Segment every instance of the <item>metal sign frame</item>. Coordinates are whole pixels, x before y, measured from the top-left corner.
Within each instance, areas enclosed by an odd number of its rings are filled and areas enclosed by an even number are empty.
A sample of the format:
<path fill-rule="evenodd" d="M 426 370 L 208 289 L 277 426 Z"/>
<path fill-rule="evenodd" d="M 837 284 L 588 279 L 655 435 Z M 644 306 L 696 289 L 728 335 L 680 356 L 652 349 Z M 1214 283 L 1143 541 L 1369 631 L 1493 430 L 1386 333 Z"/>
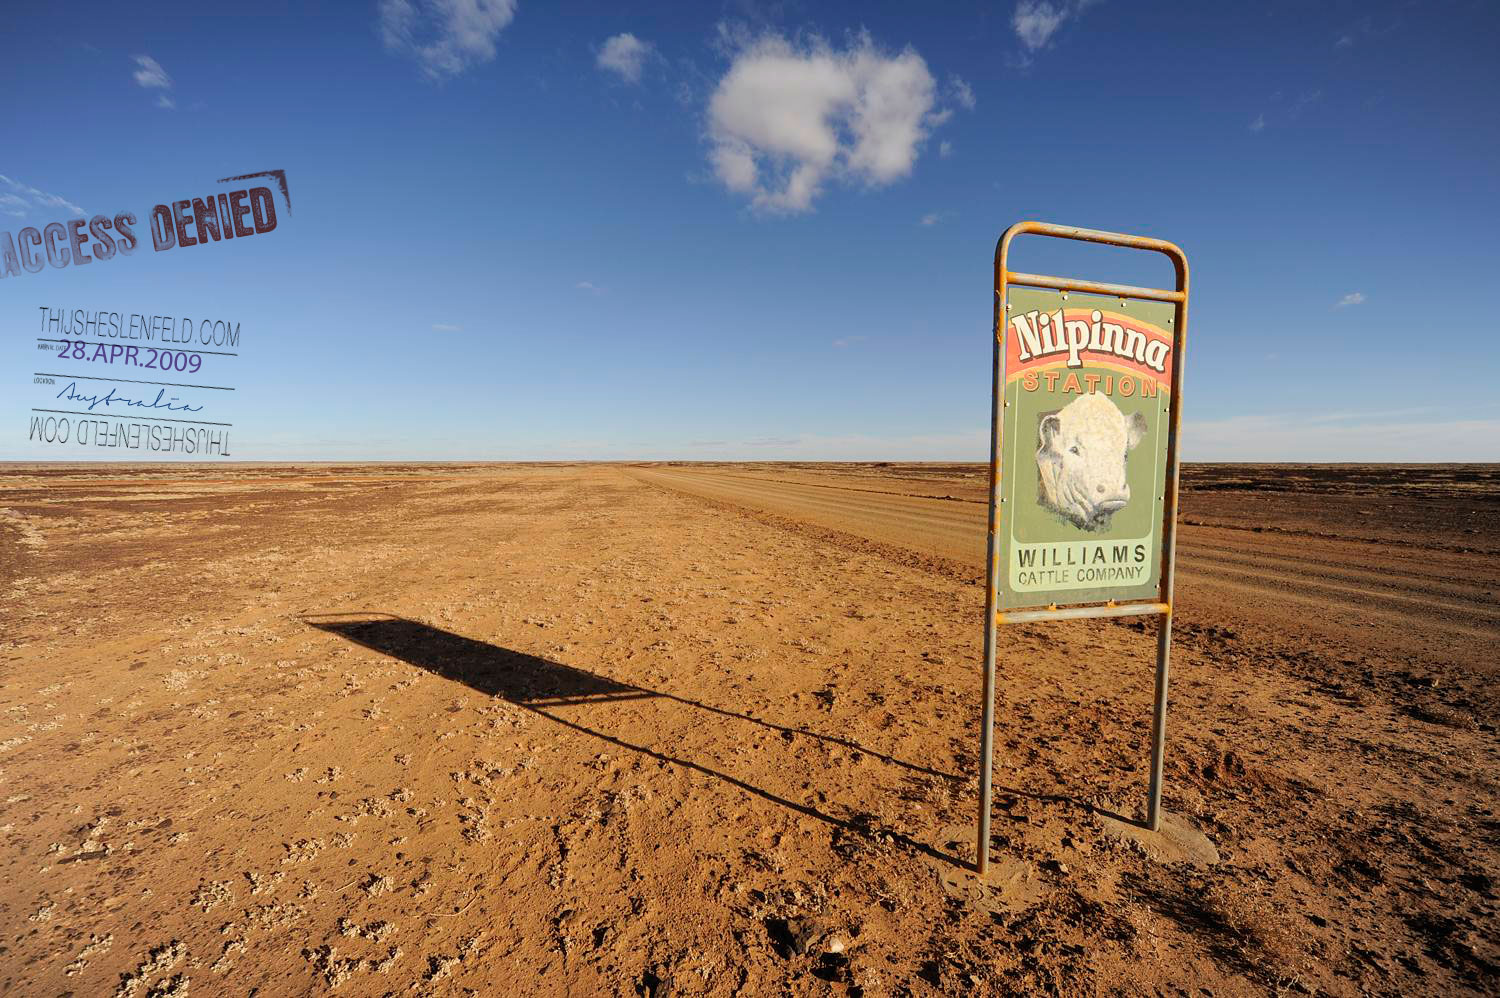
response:
<path fill-rule="evenodd" d="M 999 624 L 1152 614 L 1158 617 L 1157 647 L 1150 783 L 1145 824 L 1152 832 L 1160 830 L 1160 807 L 1169 671 L 1179 469 L 1178 447 L 1189 290 L 1189 270 L 1186 256 L 1178 246 L 1165 240 L 1031 221 L 1011 225 L 997 243 L 994 264 L 994 317 L 990 481 L 987 534 L 987 574 L 978 828 L 976 870 L 981 877 L 988 869 L 992 783 L 994 699 L 997 633 Z M 1175 307 L 1165 483 L 1164 488 L 1159 601 L 1106 602 L 1097 604 L 1008 611 L 998 610 L 999 534 L 1002 507 L 1000 467 L 1007 354 L 1006 302 L 1011 285 L 1100 294 L 1173 303 Z M 1010 271 L 1009 254 L 1014 238 L 1029 234 L 1157 252 L 1170 257 L 1176 270 L 1176 287 L 1173 291 Z"/>

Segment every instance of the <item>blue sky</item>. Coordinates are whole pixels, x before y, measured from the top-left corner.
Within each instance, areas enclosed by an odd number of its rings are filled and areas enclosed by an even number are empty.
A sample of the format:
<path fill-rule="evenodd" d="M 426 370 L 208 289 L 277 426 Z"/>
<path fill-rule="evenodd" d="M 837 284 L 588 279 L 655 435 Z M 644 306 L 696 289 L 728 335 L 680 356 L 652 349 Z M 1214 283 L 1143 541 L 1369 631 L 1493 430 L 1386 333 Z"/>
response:
<path fill-rule="evenodd" d="M 28 442 L 28 409 L 47 403 L 36 384 L 40 306 L 230 319 L 242 327 L 240 356 L 219 366 L 214 412 L 234 422 L 234 456 L 249 459 L 983 459 L 987 453 L 991 255 L 1002 229 L 1024 217 L 1159 236 L 1183 245 L 1194 266 L 1183 453 L 1190 460 L 1500 460 L 1500 333 L 1484 298 L 1500 260 L 1491 228 L 1500 214 L 1499 7 L 1492 3 L 1159 4 L 1094 1 L 901 4 L 384 3 L 258 4 L 204 17 L 198 5 L 34 4 L 6 12 L 0 75 L 9 98 L 0 134 L 0 227 L 7 230 L 223 191 L 217 177 L 284 168 L 295 213 L 267 235 L 0 280 L 6 391 L 0 395 L 0 460 L 129 456 Z M 1171 281 L 1164 260 L 1036 242 L 1018 244 L 1016 267 L 1143 283 Z"/>

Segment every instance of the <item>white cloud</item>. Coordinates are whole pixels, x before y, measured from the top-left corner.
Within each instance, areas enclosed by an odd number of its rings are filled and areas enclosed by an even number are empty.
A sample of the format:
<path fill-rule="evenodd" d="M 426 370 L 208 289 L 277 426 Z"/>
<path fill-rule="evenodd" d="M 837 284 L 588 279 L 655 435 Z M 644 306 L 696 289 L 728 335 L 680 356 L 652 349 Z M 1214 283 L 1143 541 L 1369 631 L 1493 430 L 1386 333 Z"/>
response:
<path fill-rule="evenodd" d="M 164 109 L 176 110 L 175 98 L 170 93 L 174 87 L 174 82 L 161 64 L 149 55 L 137 55 L 132 57 L 137 67 L 132 74 L 136 84 L 143 88 L 161 90 L 155 102 L 156 106 Z"/>
<path fill-rule="evenodd" d="M 837 348 L 846 348 L 854 344 L 865 341 L 867 337 L 860 335 L 853 335 L 844 337 L 832 341 L 832 345 Z"/>
<path fill-rule="evenodd" d="M 59 196 L 48 193 L 20 182 L 4 175 L 0 175 L 0 183 L 10 190 L 10 194 L 0 194 L 0 211 L 15 217 L 26 217 L 32 210 L 50 208 L 64 208 L 76 216 L 82 216 L 87 213 L 81 207 Z"/>
<path fill-rule="evenodd" d="M 1012 27 L 1028 54 L 1035 53 L 1047 47 L 1064 23 L 1078 16 L 1097 0 L 1018 0 L 1012 16 Z"/>
<path fill-rule="evenodd" d="M 923 215 L 919 224 L 925 227 L 930 227 L 939 223 L 943 217 L 941 213 L 934 212 Z"/>
<path fill-rule="evenodd" d="M 1249 125 L 1250 132 L 1262 132 L 1270 123 L 1281 127 L 1297 119 L 1307 108 L 1320 101 L 1323 95 L 1321 90 L 1303 91 L 1289 101 L 1285 92 L 1277 91 L 1270 98 L 1271 110 L 1274 119 L 1268 121 L 1266 112 L 1259 113 Z"/>
<path fill-rule="evenodd" d="M 1361 462 L 1489 462 L 1500 460 L 1500 419 L 1486 418 L 1425 421 L 1412 418 L 1412 412 L 1337 413 L 1331 418 L 1318 414 L 1254 414 L 1207 421 L 1186 420 L 1182 434 L 1185 461 Z"/>
<path fill-rule="evenodd" d="M 1345 295 L 1337 302 L 1335 307 L 1342 307 L 1359 305 L 1365 303 L 1366 297 L 1362 292 L 1356 291 Z"/>
<path fill-rule="evenodd" d="M 437 332 L 455 332 L 462 331 L 463 325 L 444 323 L 434 323 L 431 327 L 432 331 Z"/>
<path fill-rule="evenodd" d="M 1313 90 L 1299 95 L 1293 102 L 1288 111 L 1288 118 L 1296 118 L 1305 109 L 1322 98 L 1322 90 Z"/>
<path fill-rule="evenodd" d="M 981 428 L 956 432 L 883 436 L 859 434 L 839 435 L 800 434 L 744 440 L 717 449 L 718 453 L 698 455 L 700 459 L 744 460 L 931 461 L 981 461 L 988 457 L 989 431 Z"/>
<path fill-rule="evenodd" d="M 793 214 L 809 211 L 827 181 L 858 182 L 870 186 L 884 186 L 910 174 L 928 133 L 952 112 L 935 110 L 936 84 L 923 58 L 910 47 L 895 56 L 881 52 L 867 35 L 857 36 L 842 52 L 817 39 L 803 47 L 771 34 L 742 45 L 710 100 L 708 112 L 709 158 L 719 179 L 732 192 L 749 195 L 754 208 L 772 213 Z"/>
<path fill-rule="evenodd" d="M 1348 34 L 1343 34 L 1335 42 L 1335 48 L 1347 48 L 1354 46 L 1354 39 L 1352 35 Z"/>
<path fill-rule="evenodd" d="M 427 77 L 434 80 L 457 75 L 472 66 L 494 59 L 496 38 L 515 17 L 518 0 L 379 0 L 379 27 L 387 49 L 415 59 Z"/>
<path fill-rule="evenodd" d="M 141 87 L 150 89 L 155 88 L 169 90 L 173 88 L 173 82 L 163 67 L 155 59 L 148 55 L 137 55 L 132 58 L 138 67 L 133 74 L 134 81 Z"/>
<path fill-rule="evenodd" d="M 640 82 L 645 63 L 652 51 L 652 45 L 637 38 L 632 33 L 621 33 L 608 39 L 598 54 L 597 67 L 615 72 L 626 82 L 634 84 Z"/>
<path fill-rule="evenodd" d="M 954 150 L 952 142 L 945 140 L 939 144 L 939 154 L 941 158 L 947 158 L 951 156 Z"/>
<path fill-rule="evenodd" d="M 1067 17 L 1066 11 L 1061 5 L 1055 6 L 1045 0 L 1022 0 L 1016 6 L 1013 16 L 1012 25 L 1016 34 L 1026 48 L 1035 51 L 1045 47 Z"/>
<path fill-rule="evenodd" d="M 949 86 L 953 101 L 967 110 L 975 109 L 977 102 L 975 94 L 972 88 L 967 82 L 956 76 L 951 76 Z"/>
<path fill-rule="evenodd" d="M 575 286 L 576 289 L 588 292 L 594 294 L 602 294 L 605 289 L 589 281 L 578 281 Z"/>

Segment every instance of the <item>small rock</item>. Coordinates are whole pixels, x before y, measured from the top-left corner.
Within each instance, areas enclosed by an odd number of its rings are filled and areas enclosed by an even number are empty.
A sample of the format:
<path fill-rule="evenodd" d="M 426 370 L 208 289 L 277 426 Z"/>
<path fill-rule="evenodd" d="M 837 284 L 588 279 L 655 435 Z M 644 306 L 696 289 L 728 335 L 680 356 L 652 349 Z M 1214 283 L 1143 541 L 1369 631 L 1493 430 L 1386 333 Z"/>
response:
<path fill-rule="evenodd" d="M 814 920 L 807 918 L 796 918 L 788 920 L 787 925 L 792 951 L 798 955 L 805 955 L 811 948 L 821 934 L 821 929 Z"/>
<path fill-rule="evenodd" d="M 672 993 L 672 984 L 670 970 L 658 967 L 656 971 L 648 971 L 644 973 L 640 982 L 637 987 L 637 994 L 645 998 L 668 998 Z"/>
<path fill-rule="evenodd" d="M 823 930 L 813 919 L 804 917 L 796 917 L 787 919 L 769 919 L 766 924 L 772 942 L 783 957 L 806 955 L 823 934 Z"/>

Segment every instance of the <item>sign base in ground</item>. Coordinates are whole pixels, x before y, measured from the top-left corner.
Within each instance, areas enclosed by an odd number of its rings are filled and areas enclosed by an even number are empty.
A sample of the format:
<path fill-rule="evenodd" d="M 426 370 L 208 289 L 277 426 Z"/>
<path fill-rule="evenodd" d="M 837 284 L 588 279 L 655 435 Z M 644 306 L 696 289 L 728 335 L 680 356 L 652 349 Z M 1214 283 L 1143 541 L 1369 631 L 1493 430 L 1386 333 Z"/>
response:
<path fill-rule="evenodd" d="M 989 863 L 983 875 L 977 874 L 972 866 L 934 861 L 933 866 L 940 886 L 946 895 L 973 909 L 999 915 L 1019 914 L 1042 900 L 1048 888 L 1043 872 L 1033 863 L 1019 857 L 1002 856 Z M 949 825 L 939 830 L 935 843 L 938 851 L 950 854 L 970 853 L 971 829 L 965 825 Z"/>
<path fill-rule="evenodd" d="M 1161 812 L 1158 830 L 1154 831 L 1137 822 L 1100 812 L 1097 816 L 1103 825 L 1106 833 L 1118 839 L 1135 843 L 1152 859 L 1164 863 L 1188 863 L 1195 866 L 1212 866 L 1220 861 L 1218 850 L 1211 840 L 1185 818 L 1169 812 Z"/>

